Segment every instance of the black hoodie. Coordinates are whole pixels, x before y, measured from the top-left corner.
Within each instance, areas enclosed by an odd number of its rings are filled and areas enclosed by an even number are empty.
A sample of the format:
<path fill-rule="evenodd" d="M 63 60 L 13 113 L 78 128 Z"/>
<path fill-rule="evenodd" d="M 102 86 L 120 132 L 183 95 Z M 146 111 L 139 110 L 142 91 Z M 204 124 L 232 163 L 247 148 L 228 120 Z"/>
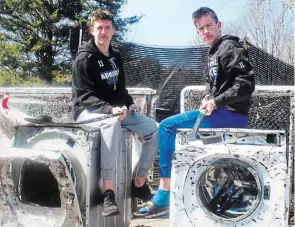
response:
<path fill-rule="evenodd" d="M 102 52 L 101 53 L 95 44 L 94 39 L 92 39 L 81 45 L 79 48 L 73 68 L 72 83 L 73 114 L 74 121 L 76 120 L 83 110 L 87 110 L 91 112 L 109 114 L 112 108 L 117 106 L 121 107 L 125 105 L 127 108 L 134 103 L 125 86 L 125 80 L 122 57 L 119 52 L 110 46 L 109 50 L 110 56 L 106 57 Z"/>
<path fill-rule="evenodd" d="M 251 63 L 249 61 L 248 53 L 239 42 L 239 38 L 234 36 L 226 35 L 219 38 L 209 51 L 208 72 L 205 81 L 206 88 L 205 91 L 205 95 L 208 95 L 213 98 L 217 107 L 221 107 L 225 106 L 228 110 L 248 116 L 248 112 L 250 107 L 250 101 L 251 95 L 255 89 L 255 85 L 254 74 Z"/>

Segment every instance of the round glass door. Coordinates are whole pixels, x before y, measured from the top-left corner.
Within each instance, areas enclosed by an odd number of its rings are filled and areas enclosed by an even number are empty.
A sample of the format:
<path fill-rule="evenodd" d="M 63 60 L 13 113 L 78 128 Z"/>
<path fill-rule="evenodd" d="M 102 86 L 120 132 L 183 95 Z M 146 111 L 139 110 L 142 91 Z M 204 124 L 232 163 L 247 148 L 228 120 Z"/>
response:
<path fill-rule="evenodd" d="M 241 220 L 249 216 L 257 207 L 261 199 L 261 184 L 257 174 L 256 174 L 254 169 L 249 165 L 244 162 L 234 159 L 229 158 L 227 159 L 220 159 L 212 164 L 202 173 L 196 185 L 197 187 L 197 195 L 201 205 L 207 214 L 216 220 L 231 221 L 236 221 Z"/>

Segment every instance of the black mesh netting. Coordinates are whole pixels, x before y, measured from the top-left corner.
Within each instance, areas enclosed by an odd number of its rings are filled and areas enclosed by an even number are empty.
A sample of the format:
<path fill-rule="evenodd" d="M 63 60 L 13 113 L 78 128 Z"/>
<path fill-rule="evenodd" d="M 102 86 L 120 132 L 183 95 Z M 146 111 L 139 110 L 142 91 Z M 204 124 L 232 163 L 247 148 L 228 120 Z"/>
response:
<path fill-rule="evenodd" d="M 171 48 L 151 47 L 133 44 L 122 44 L 114 43 L 113 45 L 122 52 L 125 60 L 125 65 L 127 85 L 131 87 L 149 87 L 157 90 L 160 97 L 157 103 L 157 120 L 160 121 L 168 116 L 179 113 L 180 99 L 180 93 L 183 88 L 189 85 L 204 85 L 204 76 L 206 72 L 207 62 L 208 47 L 202 46 L 183 48 Z M 247 42 L 246 46 L 255 72 L 256 85 L 294 85 L 294 67 L 272 56 L 261 49 L 256 47 Z"/>
<path fill-rule="evenodd" d="M 283 87 L 282 86 L 281 90 L 276 90 L 272 87 L 267 87 L 262 90 L 262 88 L 258 88 L 253 94 L 251 101 L 251 107 L 249 111 L 249 117 L 248 128 L 256 129 L 283 130 L 289 131 L 290 127 L 291 119 L 291 110 L 293 105 L 294 95 L 292 91 Z M 203 95 L 203 90 L 192 89 L 188 89 L 183 93 L 184 105 L 184 111 L 196 109 L 200 106 Z"/>

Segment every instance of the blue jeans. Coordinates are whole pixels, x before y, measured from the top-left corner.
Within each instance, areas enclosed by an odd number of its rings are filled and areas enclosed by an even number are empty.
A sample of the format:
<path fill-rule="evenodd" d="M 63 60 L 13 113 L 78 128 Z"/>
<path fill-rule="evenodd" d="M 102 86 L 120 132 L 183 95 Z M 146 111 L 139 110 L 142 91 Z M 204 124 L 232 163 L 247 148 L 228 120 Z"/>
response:
<path fill-rule="evenodd" d="M 175 146 L 176 130 L 180 128 L 192 128 L 196 120 L 199 115 L 199 110 L 194 110 L 186 112 L 167 118 L 160 123 L 158 132 L 159 138 L 159 157 L 160 177 L 169 178 L 171 177 L 171 163 L 173 154 L 175 150 Z M 204 116 L 204 117 L 201 123 L 200 128 L 247 128 L 248 119 L 246 116 L 236 113 L 232 112 L 228 110 L 224 107 L 213 110 L 210 116 Z"/>

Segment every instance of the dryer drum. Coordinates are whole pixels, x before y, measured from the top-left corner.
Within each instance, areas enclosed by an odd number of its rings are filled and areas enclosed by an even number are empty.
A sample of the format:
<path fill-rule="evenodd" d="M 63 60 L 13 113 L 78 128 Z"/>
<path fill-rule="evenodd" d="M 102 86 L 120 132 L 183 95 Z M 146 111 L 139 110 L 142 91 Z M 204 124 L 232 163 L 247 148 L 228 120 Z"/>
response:
<path fill-rule="evenodd" d="M 40 206 L 53 207 L 61 207 L 61 203 L 60 194 L 57 181 L 51 172 L 48 166 L 29 159 L 25 159 L 21 166 L 21 172 L 19 178 L 19 182 L 18 193 L 22 202 L 25 203 L 35 204 Z"/>
<path fill-rule="evenodd" d="M 256 209 L 259 204 L 261 196 L 260 194 L 261 190 L 259 180 L 253 173 L 254 170 L 244 162 L 240 162 L 235 159 L 221 159 L 214 163 L 202 173 L 196 185 L 197 187 L 197 197 L 206 213 L 215 219 L 226 219 L 230 221 L 230 219 L 243 219 L 247 217 Z"/>

